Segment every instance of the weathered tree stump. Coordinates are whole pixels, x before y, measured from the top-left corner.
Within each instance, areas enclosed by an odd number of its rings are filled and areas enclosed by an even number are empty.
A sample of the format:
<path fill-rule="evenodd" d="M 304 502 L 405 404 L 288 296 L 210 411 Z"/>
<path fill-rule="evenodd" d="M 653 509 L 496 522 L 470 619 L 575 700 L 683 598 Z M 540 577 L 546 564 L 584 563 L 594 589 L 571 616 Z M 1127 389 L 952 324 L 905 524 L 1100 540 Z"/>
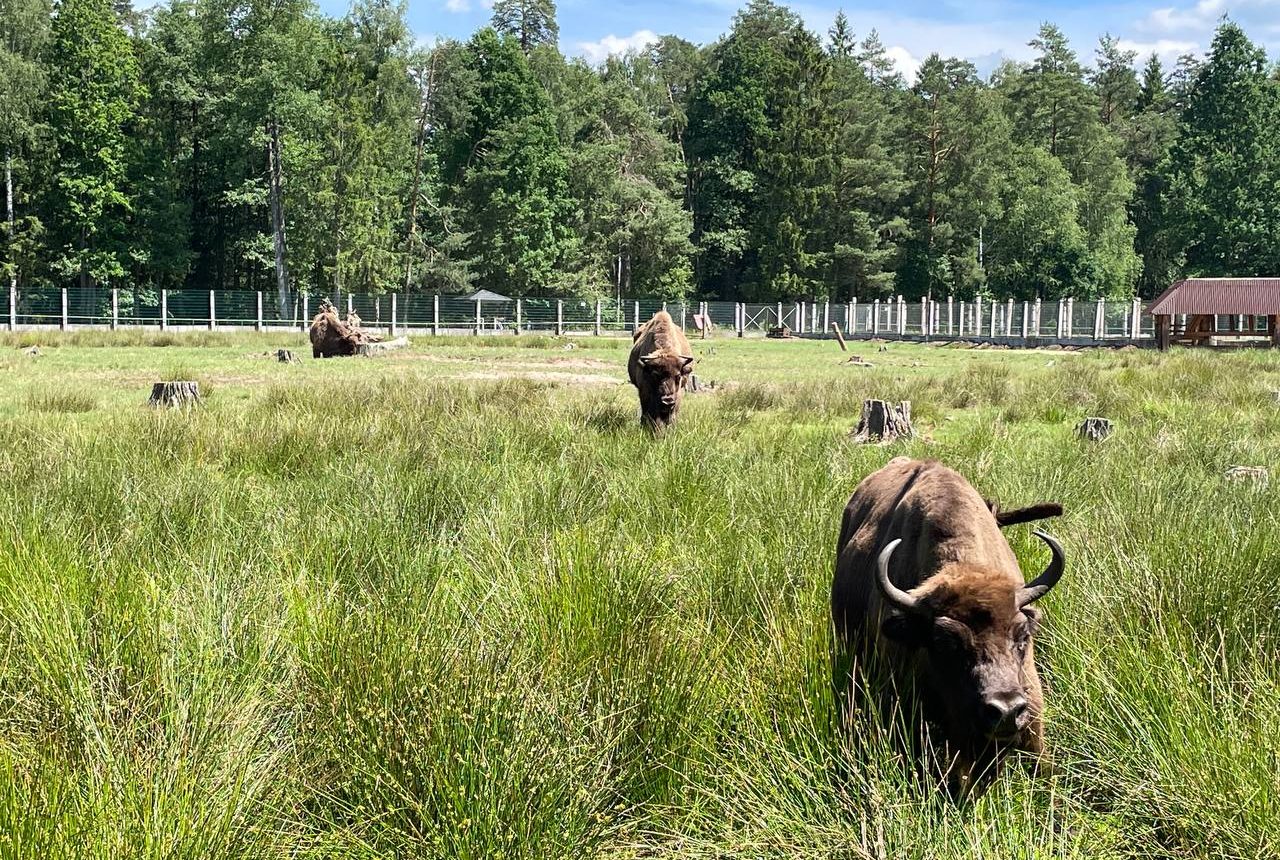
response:
<path fill-rule="evenodd" d="M 1101 442 L 1110 436 L 1113 431 L 1112 422 L 1107 419 L 1098 417 L 1088 417 L 1077 427 L 1077 433 L 1083 439 L 1094 442 Z"/>
<path fill-rule="evenodd" d="M 32 346 L 22 351 L 24 356 L 31 357 L 38 357 L 42 354 L 40 348 L 37 346 Z"/>
<path fill-rule="evenodd" d="M 399 337 L 393 340 L 377 342 L 371 342 L 361 343 L 356 349 L 356 355 L 365 356 L 375 356 L 398 349 L 407 347 L 411 344 L 407 337 Z"/>
<path fill-rule="evenodd" d="M 1251 482 L 1264 486 L 1269 483 L 1270 475 L 1269 471 L 1266 467 L 1258 466 L 1248 466 L 1236 465 L 1229 468 L 1225 474 L 1226 479 L 1236 482 Z"/>
<path fill-rule="evenodd" d="M 914 431 L 911 422 L 911 401 L 904 401 L 895 406 L 883 400 L 870 399 L 864 402 L 860 423 L 855 431 L 855 440 L 862 442 L 887 442 L 895 439 L 913 437 Z"/>
<path fill-rule="evenodd" d="M 275 354 L 278 362 L 282 363 L 293 364 L 300 363 L 300 359 L 290 350 L 281 348 L 277 350 Z"/>
<path fill-rule="evenodd" d="M 168 382 L 157 382 L 153 386 L 149 401 L 151 407 L 180 408 L 194 407 L 200 403 L 199 387 L 197 382 L 191 381 L 170 381 Z"/>
<path fill-rule="evenodd" d="M 792 330 L 787 326 L 783 325 L 770 328 L 766 333 L 766 338 L 777 339 L 787 339 L 792 337 Z"/>

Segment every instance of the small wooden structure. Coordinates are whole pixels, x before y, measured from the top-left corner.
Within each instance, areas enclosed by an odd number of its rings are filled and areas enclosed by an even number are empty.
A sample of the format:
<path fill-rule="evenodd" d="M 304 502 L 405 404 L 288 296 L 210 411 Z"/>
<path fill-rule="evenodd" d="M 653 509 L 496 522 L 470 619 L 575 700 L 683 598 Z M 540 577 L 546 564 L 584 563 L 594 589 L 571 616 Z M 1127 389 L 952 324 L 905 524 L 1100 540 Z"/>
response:
<path fill-rule="evenodd" d="M 1163 350 L 1175 344 L 1190 345 L 1204 345 L 1214 340 L 1233 339 L 1269 340 L 1270 345 L 1280 347 L 1280 278 L 1192 278 L 1176 282 L 1149 306 L 1148 312 L 1155 317 L 1157 346 Z"/>

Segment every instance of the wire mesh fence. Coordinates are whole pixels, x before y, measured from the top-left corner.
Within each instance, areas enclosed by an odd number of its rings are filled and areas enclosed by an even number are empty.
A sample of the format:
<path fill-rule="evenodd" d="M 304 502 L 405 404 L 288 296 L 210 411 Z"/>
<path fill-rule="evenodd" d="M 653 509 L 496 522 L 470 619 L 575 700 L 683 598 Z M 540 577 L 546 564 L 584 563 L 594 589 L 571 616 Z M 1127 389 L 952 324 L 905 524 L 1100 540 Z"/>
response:
<path fill-rule="evenodd" d="M 481 298 L 417 293 L 297 295 L 282 303 L 276 294 L 250 291 L 160 290 L 89 288 L 9 292 L 8 328 L 49 327 L 267 328 L 284 327 L 305 329 L 325 298 L 342 314 L 355 313 L 365 327 L 399 331 L 483 334 L 533 333 L 614 336 L 628 334 L 659 311 L 666 310 L 680 327 L 714 334 L 756 337 L 778 328 L 803 336 L 830 335 L 834 326 L 847 338 L 875 337 L 995 339 L 1053 341 L 1153 340 L 1155 324 L 1136 300 L 1025 301 L 1005 300 L 906 300 L 896 296 L 869 301 L 744 303 L 718 301 L 600 298 Z"/>

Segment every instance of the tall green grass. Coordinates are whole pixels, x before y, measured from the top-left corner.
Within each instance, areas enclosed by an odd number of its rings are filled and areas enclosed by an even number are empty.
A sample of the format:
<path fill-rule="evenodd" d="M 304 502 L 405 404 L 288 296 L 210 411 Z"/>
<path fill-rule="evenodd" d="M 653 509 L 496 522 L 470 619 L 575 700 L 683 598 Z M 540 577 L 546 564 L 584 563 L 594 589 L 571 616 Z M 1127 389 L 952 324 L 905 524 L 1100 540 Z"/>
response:
<path fill-rule="evenodd" d="M 319 362 L 252 388 L 225 383 L 202 410 L 170 414 L 107 399 L 85 414 L 18 400 L 0 422 L 0 856 L 193 858 L 586 857 L 1275 857 L 1280 806 L 1280 515 L 1276 487 L 1227 483 L 1228 465 L 1277 463 L 1280 362 L 1268 355 L 1120 354 L 1031 359 L 1008 354 L 946 358 L 921 347 L 870 371 L 842 368 L 824 352 L 805 369 L 761 375 L 773 345 L 718 347 L 706 370 L 729 387 L 689 398 L 679 428 L 656 441 L 639 429 L 632 391 L 507 380 L 462 384 L 404 368 Z M 945 459 L 1006 506 L 1056 498 L 1069 512 L 1054 528 L 1070 552 L 1068 575 L 1046 602 L 1040 659 L 1049 690 L 1050 777 L 1011 766 L 981 800 L 957 805 L 913 777 L 883 738 L 849 738 L 839 731 L 830 689 L 828 590 L 840 509 L 862 476 L 899 453 Z M 848 437 L 864 395 L 912 400 L 922 437 L 900 446 L 857 446 Z M 1075 440 L 1073 422 L 1099 412 L 1116 421 L 1118 433 L 1100 446 Z M 1038 569 L 1044 551 L 1024 528 L 1009 535 L 1026 569 Z M 191 349 L 156 365 L 217 374 Z M 29 391 L 49 369 L 19 365 L 7 371 Z"/>

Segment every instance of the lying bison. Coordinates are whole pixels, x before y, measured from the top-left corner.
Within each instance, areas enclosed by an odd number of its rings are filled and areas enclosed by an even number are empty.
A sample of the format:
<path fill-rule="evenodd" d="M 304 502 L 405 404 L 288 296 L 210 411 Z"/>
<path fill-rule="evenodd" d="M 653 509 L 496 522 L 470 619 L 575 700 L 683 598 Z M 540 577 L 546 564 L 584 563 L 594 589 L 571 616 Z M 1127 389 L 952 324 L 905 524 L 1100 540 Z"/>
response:
<path fill-rule="evenodd" d="M 322 306 L 312 322 L 309 334 L 314 358 L 325 358 L 337 356 L 351 356 L 355 354 L 358 347 L 364 342 L 360 332 L 341 320 L 332 306 Z"/>
<path fill-rule="evenodd" d="M 651 430 L 658 431 L 673 423 L 679 411 L 682 394 L 690 377 L 694 360 L 688 340 L 666 311 L 660 311 L 636 331 L 628 365 L 629 379 L 638 390 L 643 424 Z"/>
<path fill-rule="evenodd" d="M 941 768 L 951 790 L 964 793 L 978 779 L 994 774 L 1002 757 L 1011 750 L 1043 753 L 1043 694 L 1034 662 L 1032 641 L 1041 613 L 1031 605 L 1053 589 L 1064 571 L 1063 549 L 1051 536 L 1036 532 L 1053 553 L 1047 569 L 1027 584 L 1000 527 L 1059 514 L 1058 505 L 1043 505 L 1012 512 L 996 512 L 961 475 L 938 463 L 897 458 L 859 484 L 844 512 L 832 588 L 832 616 L 839 644 L 859 664 L 863 692 L 872 695 L 887 714 L 900 703 L 920 729 L 934 725 L 933 739 L 943 741 Z M 843 687 L 849 679 L 842 662 L 837 662 L 837 680 Z"/>

